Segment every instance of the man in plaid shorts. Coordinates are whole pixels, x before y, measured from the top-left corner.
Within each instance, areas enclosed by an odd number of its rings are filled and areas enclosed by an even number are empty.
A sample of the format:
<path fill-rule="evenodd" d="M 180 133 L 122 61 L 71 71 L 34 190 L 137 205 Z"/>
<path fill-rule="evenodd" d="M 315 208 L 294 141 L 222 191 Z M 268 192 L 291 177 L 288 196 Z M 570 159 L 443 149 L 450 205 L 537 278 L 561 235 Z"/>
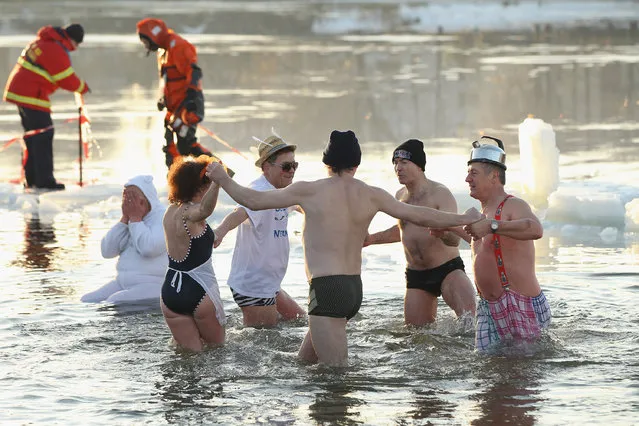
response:
<path fill-rule="evenodd" d="M 495 141 L 500 147 L 487 143 L 474 142 L 468 167 L 468 174 L 465 180 L 469 184 L 470 196 L 480 201 L 485 218 L 463 228 L 472 238 L 471 246 L 473 261 L 474 278 L 480 297 L 477 307 L 477 319 L 475 344 L 477 351 L 485 351 L 494 348 L 496 344 L 527 342 L 536 340 L 551 321 L 550 307 L 535 275 L 535 249 L 533 241 L 542 237 L 544 229 L 526 201 L 507 194 L 504 189 L 505 181 L 505 153 L 500 140 L 484 136 L 481 142 Z"/>

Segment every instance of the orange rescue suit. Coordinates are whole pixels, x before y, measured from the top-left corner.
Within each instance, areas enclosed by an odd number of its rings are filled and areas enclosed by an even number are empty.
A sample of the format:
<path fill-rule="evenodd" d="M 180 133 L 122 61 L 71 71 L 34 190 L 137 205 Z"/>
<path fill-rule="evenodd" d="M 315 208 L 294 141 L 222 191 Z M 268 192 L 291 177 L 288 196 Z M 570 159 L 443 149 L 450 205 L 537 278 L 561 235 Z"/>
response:
<path fill-rule="evenodd" d="M 193 82 L 193 65 L 197 63 L 197 55 L 195 47 L 193 45 L 171 30 L 169 30 L 169 47 L 162 54 L 158 54 L 158 67 L 164 83 L 164 99 L 168 112 L 176 112 L 179 108 L 185 99 L 187 90 L 190 88 L 201 92 L 201 80 Z"/>
<path fill-rule="evenodd" d="M 204 155 L 213 156 L 210 151 L 197 142 L 196 132 L 198 123 L 204 119 L 204 100 L 201 86 L 202 72 L 197 63 L 197 54 L 194 46 L 166 26 L 163 20 L 152 18 L 145 18 L 137 23 L 137 33 L 148 52 L 157 52 L 159 72 L 163 89 L 163 96 L 158 102 L 157 106 L 160 111 L 167 109 L 165 117 L 165 136 L 166 144 L 163 149 L 166 155 L 166 164 L 169 168 L 175 159 L 180 156 L 190 155 L 195 156 Z"/>
<path fill-rule="evenodd" d="M 167 27 L 165 23 L 159 19 L 147 18 L 137 23 L 137 32 L 146 37 L 164 51 L 158 51 L 158 66 L 160 77 L 163 82 L 163 88 L 164 104 L 167 109 L 166 120 L 170 119 L 172 114 L 177 112 L 183 104 L 189 89 L 202 93 L 201 80 L 202 74 L 197 62 L 197 55 L 196 48 L 189 42 Z"/>
<path fill-rule="evenodd" d="M 59 88 L 83 94 L 89 91 L 88 85 L 76 75 L 72 67 L 69 52 L 75 49 L 62 28 L 45 26 L 38 31 L 37 38 L 24 49 L 8 79 L 3 98 L 6 101 L 28 108 L 47 112 L 51 112 L 50 96 Z"/>

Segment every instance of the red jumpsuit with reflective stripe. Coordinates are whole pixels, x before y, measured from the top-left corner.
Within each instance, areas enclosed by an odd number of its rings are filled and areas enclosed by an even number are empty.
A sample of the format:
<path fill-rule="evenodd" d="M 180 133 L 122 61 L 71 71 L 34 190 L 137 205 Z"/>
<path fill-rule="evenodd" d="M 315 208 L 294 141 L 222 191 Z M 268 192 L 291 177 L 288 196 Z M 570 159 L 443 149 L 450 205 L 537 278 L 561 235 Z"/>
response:
<path fill-rule="evenodd" d="M 24 177 L 28 187 L 63 189 L 64 185 L 57 182 L 53 174 L 53 147 L 54 130 L 51 118 L 51 107 L 50 96 L 59 88 L 83 94 L 89 91 L 88 85 L 76 75 L 72 67 L 69 52 L 75 50 L 75 45 L 63 28 L 47 26 L 38 31 L 37 38 L 24 49 L 8 79 L 3 98 L 6 101 L 17 105 L 24 131 L 23 137 L 26 148 L 23 158 Z"/>
<path fill-rule="evenodd" d="M 76 75 L 72 67 L 69 52 L 75 49 L 70 39 L 67 38 L 65 31 L 61 28 L 47 26 L 40 29 L 37 34 L 37 38 L 25 48 L 10 75 L 5 88 L 3 99 L 8 102 L 32 109 L 51 112 L 50 96 L 59 88 L 83 94 L 89 90 L 87 84 Z"/>

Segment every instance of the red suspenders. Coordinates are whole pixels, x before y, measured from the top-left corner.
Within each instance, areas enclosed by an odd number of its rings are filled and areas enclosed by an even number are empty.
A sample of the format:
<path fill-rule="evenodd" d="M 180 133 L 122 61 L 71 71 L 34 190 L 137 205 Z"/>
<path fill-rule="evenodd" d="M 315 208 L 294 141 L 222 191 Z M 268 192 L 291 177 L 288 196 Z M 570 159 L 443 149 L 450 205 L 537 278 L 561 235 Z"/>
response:
<path fill-rule="evenodd" d="M 507 276 L 504 265 L 501 247 L 501 243 L 499 235 L 495 232 L 493 235 L 494 252 L 501 285 L 505 288 L 509 287 L 508 277 Z M 512 197 L 512 195 L 507 195 L 505 199 L 501 202 L 497 208 L 494 216 L 495 220 L 501 220 L 501 215 L 502 209 L 507 199 Z"/>
<path fill-rule="evenodd" d="M 499 276 L 500 282 L 503 288 L 508 288 L 509 284 L 507 276 L 504 265 L 502 253 L 501 248 L 501 243 L 500 238 L 498 234 L 494 233 L 493 236 L 493 245 L 496 262 Z M 494 218 L 496 220 L 500 220 L 503 207 L 507 199 L 513 197 L 512 195 L 507 195 L 505 199 L 499 204 L 496 210 Z M 477 291 L 480 297 L 482 297 L 481 293 L 478 286 L 476 284 Z"/>

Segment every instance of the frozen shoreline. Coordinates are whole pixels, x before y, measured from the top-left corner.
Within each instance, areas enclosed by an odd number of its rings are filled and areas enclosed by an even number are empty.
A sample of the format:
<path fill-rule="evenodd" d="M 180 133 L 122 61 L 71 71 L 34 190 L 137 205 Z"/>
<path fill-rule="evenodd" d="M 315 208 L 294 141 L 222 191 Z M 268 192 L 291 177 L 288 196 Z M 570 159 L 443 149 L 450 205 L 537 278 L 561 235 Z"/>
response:
<path fill-rule="evenodd" d="M 3 12 L 0 22 L 0 35 L 31 34 L 43 25 L 60 25 L 93 17 L 93 33 L 128 33 L 141 16 L 153 15 L 166 20 L 178 31 L 189 34 L 267 34 L 271 35 L 302 34 L 336 35 L 354 33 L 375 34 L 386 33 L 447 33 L 477 31 L 532 31 L 536 26 L 569 27 L 604 27 L 610 24 L 618 28 L 629 28 L 639 22 L 639 0 L 433 0 L 423 1 L 401 0 L 339 0 L 310 1 L 298 0 L 262 1 L 216 1 L 190 0 L 187 7 L 175 7 L 187 0 L 129 0 L 59 1 L 53 17 L 44 0 L 24 0 L 20 2 L 1 0 Z"/>
<path fill-rule="evenodd" d="M 619 26 L 628 27 L 639 20 L 639 2 L 634 1 L 570 0 L 503 0 L 480 0 L 455 2 L 436 0 L 422 4 L 414 2 L 403 2 L 392 5 L 386 2 L 375 2 L 380 8 L 362 7 L 361 3 L 342 3 L 313 22 L 313 32 L 321 34 L 335 34 L 356 32 L 375 33 L 397 30 L 411 31 L 421 33 L 483 31 L 512 31 L 532 29 L 537 25 L 548 25 L 564 27 L 587 26 L 597 27 L 613 23 Z"/>

